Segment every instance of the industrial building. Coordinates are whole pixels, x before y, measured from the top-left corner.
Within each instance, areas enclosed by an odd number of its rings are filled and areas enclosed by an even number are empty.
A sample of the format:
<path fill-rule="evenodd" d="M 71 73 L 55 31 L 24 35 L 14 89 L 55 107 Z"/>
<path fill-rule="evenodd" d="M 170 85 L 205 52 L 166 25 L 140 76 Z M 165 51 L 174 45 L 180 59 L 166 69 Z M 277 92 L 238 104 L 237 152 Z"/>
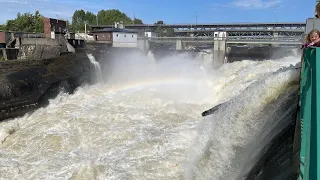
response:
<path fill-rule="evenodd" d="M 56 39 L 57 36 L 65 35 L 67 32 L 67 25 L 66 21 L 50 18 L 44 18 L 44 33 L 46 38 Z"/>
<path fill-rule="evenodd" d="M 105 28 L 101 30 L 92 31 L 91 33 L 93 36 L 95 41 L 99 43 L 104 43 L 108 44 L 113 47 L 130 47 L 134 48 L 137 47 L 137 42 L 138 42 L 137 38 L 138 34 L 136 31 L 118 28 Z"/>

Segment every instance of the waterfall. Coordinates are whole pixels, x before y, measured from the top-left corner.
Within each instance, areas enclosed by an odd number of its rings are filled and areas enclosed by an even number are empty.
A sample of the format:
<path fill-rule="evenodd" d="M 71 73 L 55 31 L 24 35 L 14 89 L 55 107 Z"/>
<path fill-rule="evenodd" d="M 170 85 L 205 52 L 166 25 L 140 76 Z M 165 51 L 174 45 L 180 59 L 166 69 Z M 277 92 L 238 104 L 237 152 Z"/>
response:
<path fill-rule="evenodd" d="M 87 55 L 89 60 L 91 64 L 93 64 L 95 68 L 96 76 L 98 82 L 103 82 L 102 74 L 101 70 L 101 66 L 100 66 L 99 62 L 96 61 L 94 56 L 90 53 L 88 54 Z"/>

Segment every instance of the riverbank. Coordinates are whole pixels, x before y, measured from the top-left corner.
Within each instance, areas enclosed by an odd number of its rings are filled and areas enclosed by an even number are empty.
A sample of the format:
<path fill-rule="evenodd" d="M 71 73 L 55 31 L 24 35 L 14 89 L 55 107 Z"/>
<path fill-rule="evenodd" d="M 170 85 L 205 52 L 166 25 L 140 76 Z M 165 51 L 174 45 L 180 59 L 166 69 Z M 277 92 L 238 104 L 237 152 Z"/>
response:
<path fill-rule="evenodd" d="M 82 84 L 93 82 L 92 73 L 94 67 L 87 58 L 86 51 L 80 49 L 75 53 L 66 53 L 58 57 L 45 59 L 33 60 L 20 60 L 0 61 L 0 82 L 2 85 L 0 88 L 0 120 L 11 118 L 22 115 L 28 112 L 45 105 L 50 97 L 54 97 L 62 87 L 67 93 L 72 93 L 74 89 Z"/>

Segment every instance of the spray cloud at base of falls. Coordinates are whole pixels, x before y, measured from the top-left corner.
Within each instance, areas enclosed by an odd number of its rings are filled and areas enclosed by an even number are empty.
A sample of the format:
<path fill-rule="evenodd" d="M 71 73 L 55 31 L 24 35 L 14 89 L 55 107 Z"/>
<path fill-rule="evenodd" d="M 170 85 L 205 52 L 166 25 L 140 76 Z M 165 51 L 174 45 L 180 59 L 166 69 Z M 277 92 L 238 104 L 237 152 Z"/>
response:
<path fill-rule="evenodd" d="M 289 58 L 278 61 L 268 61 L 260 62 L 244 61 L 225 65 L 217 71 L 211 72 L 204 72 L 201 62 L 188 58 L 184 55 L 180 55 L 155 62 L 143 56 L 135 54 L 117 56 L 112 59 L 100 60 L 102 76 L 105 82 L 79 88 L 73 95 L 61 94 L 50 102 L 48 107 L 39 109 L 32 114 L 9 121 L 0 123 L 0 129 L 8 129 L 18 127 L 17 131 L 9 135 L 0 146 L 0 164 L 6 164 L 0 167 L 0 173 L 4 179 L 19 179 L 27 177 L 33 179 L 181 179 L 203 173 L 191 162 L 197 162 L 197 158 L 193 152 L 194 142 L 200 137 L 209 139 L 201 141 L 206 147 L 212 147 L 212 142 L 217 141 L 216 146 L 222 145 L 217 161 L 211 161 L 209 153 L 208 161 L 215 162 L 225 160 L 225 164 L 208 170 L 208 174 L 203 174 L 203 178 L 213 173 L 222 173 L 227 171 L 234 154 L 229 148 L 234 141 L 231 136 L 239 138 L 241 145 L 250 141 L 251 136 L 243 137 L 247 133 L 246 129 L 229 128 L 237 126 L 228 123 L 239 111 L 241 103 L 247 108 L 259 98 L 265 99 L 264 103 L 268 104 L 268 97 L 282 93 L 281 87 L 294 81 L 296 74 L 294 70 L 289 70 L 272 74 L 280 67 L 285 67 L 291 64 L 295 64 L 297 60 Z M 235 108 L 230 115 L 220 117 L 225 121 L 200 117 L 201 112 L 221 101 L 230 100 L 227 106 L 220 111 L 229 111 L 229 107 Z M 225 137 L 217 136 L 222 139 L 212 139 L 212 135 L 220 135 L 210 130 L 219 125 L 230 130 L 229 135 L 222 132 Z M 243 117 L 237 122 L 239 127 L 243 127 L 247 119 Z M 196 152 L 205 150 L 200 144 Z M 266 83 L 260 83 L 262 79 L 266 79 Z M 185 174 L 187 170 L 192 170 L 190 174 Z M 263 106 L 259 103 L 256 110 Z M 260 128 L 251 128 L 257 132 Z M 239 160 L 240 164 L 248 162 Z M 264 123 L 258 121 L 257 126 Z M 268 87 L 272 92 L 267 93 Z M 204 166 L 205 170 L 211 166 Z M 254 118 L 247 121 L 253 122 Z M 247 97 L 251 93 L 253 97 Z"/>

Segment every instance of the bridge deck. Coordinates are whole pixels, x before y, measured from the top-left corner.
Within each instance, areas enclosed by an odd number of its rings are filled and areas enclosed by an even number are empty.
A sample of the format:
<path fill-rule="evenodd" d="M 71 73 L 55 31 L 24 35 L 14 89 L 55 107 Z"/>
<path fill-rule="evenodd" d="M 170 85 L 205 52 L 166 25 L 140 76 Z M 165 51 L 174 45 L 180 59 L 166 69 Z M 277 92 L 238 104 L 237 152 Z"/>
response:
<path fill-rule="evenodd" d="M 254 37 L 256 38 L 248 37 L 233 37 L 223 38 L 203 37 L 156 37 L 152 38 L 148 38 L 144 39 L 145 38 L 140 38 L 138 39 L 142 41 L 147 40 L 150 42 L 157 43 L 176 43 L 178 39 L 185 43 L 202 44 L 212 44 L 216 41 L 224 41 L 228 44 L 276 44 L 297 45 L 301 45 L 302 43 L 301 39 L 299 38 L 294 38 L 280 37 L 276 38 L 272 37 Z"/>
<path fill-rule="evenodd" d="M 283 27 L 303 27 L 307 26 L 305 22 L 265 22 L 263 23 L 218 23 L 212 24 L 208 23 L 204 24 L 133 24 L 135 25 L 131 24 L 125 25 L 126 28 L 146 28 L 151 27 L 149 28 L 155 27 L 162 26 L 160 27 L 177 28 L 201 28 L 220 27 L 228 27 L 232 28 L 237 27 Z M 115 25 L 90 25 L 90 27 L 95 28 L 115 27 L 113 26 Z"/>

